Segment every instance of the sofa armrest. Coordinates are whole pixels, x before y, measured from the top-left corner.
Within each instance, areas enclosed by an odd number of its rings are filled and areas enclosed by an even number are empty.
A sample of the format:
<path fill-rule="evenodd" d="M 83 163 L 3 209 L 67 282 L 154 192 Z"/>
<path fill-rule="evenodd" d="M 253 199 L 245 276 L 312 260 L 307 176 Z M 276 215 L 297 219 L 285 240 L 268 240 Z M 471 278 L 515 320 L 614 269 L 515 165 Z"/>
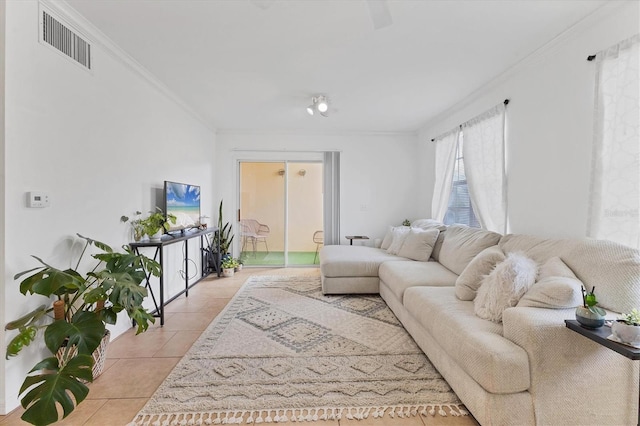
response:
<path fill-rule="evenodd" d="M 567 328 L 563 320 L 575 318 L 575 309 L 553 309 L 516 307 L 505 310 L 503 315 L 504 337 L 522 347 L 528 353 L 531 378 L 530 392 L 535 402 L 536 424 L 636 424 L 638 412 L 638 387 L 639 369 L 636 363 L 597 343 Z"/>

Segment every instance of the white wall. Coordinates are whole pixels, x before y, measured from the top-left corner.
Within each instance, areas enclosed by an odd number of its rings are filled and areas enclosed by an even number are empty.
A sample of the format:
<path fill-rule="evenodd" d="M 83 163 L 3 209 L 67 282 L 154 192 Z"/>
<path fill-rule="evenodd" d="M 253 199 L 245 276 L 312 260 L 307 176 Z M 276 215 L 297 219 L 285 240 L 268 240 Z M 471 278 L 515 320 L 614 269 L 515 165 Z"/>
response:
<path fill-rule="evenodd" d="M 511 101 L 507 108 L 508 135 L 507 150 L 509 219 L 511 232 L 536 234 L 546 236 L 582 237 L 586 235 L 587 208 L 590 173 L 594 104 L 595 63 L 586 61 L 587 57 L 639 32 L 640 2 L 611 3 L 533 57 L 518 66 L 426 126 L 421 132 L 421 153 L 433 162 L 434 146 L 429 140 L 496 105 L 508 97 Z M 430 195 L 420 203 L 426 212 L 431 210 Z M 429 183 L 428 188 L 433 188 L 433 175 L 421 179 Z"/>
<path fill-rule="evenodd" d="M 6 194 L 5 198 L 6 234 L 3 240 L 10 250 L 2 251 L 6 265 L 2 324 L 25 313 L 37 303 L 18 292 L 18 283 L 11 278 L 15 273 L 35 266 L 35 261 L 28 256 L 35 253 L 60 268 L 69 265 L 69 237 L 77 232 L 105 242 L 117 248 L 129 241 L 127 227 L 119 222 L 120 215 L 152 209 L 157 202 L 162 205 L 162 187 L 164 179 L 202 185 L 203 214 L 213 217 L 215 200 L 213 173 L 215 134 L 138 73 L 111 54 L 99 43 L 94 44 L 93 73 L 87 72 L 47 46 L 38 43 L 38 4 L 34 1 L 6 2 Z M 19 357 L 6 361 L 0 379 L 5 390 L 3 413 L 18 406 L 17 393 L 25 374 L 43 355 L 42 348 L 29 347 Z M 51 207 L 42 209 L 26 209 L 25 193 L 32 190 L 47 191 L 51 199 Z M 180 245 L 176 244 L 173 255 L 168 254 L 172 271 L 168 276 L 171 285 L 178 280 Z M 131 324 L 122 316 L 113 331 L 115 337 Z"/>
<path fill-rule="evenodd" d="M 419 214 L 417 198 L 424 187 L 417 184 L 418 170 L 425 165 L 415 156 L 418 147 L 417 136 L 410 134 L 298 134 L 283 134 L 219 133 L 216 140 L 217 152 L 217 179 L 221 196 L 225 201 L 225 220 L 236 217 L 237 163 L 238 159 L 281 158 L 305 160 L 305 156 L 322 151 L 341 151 L 340 166 L 341 188 L 340 201 L 341 213 L 340 217 L 341 243 L 346 245 L 345 235 L 367 235 L 372 238 L 383 238 L 387 225 L 401 223 L 404 218 L 417 218 Z M 282 154 L 272 153 L 280 150 Z"/>
<path fill-rule="evenodd" d="M 5 149 L 5 107 L 5 28 L 5 12 L 6 6 L 5 2 L 0 2 L 0 277 L 5 277 L 5 260 L 2 254 L 6 252 L 5 247 L 5 189 L 5 157 L 4 153 Z M 4 291 L 0 291 L 0 325 L 4 325 L 6 321 L 5 314 L 5 296 Z M 5 412 L 5 387 L 2 379 L 0 379 L 0 414 Z M 5 371 L 5 357 L 0 355 L 0 371 Z M 4 342 L 4 327 L 0 327 L 0 342 Z"/>

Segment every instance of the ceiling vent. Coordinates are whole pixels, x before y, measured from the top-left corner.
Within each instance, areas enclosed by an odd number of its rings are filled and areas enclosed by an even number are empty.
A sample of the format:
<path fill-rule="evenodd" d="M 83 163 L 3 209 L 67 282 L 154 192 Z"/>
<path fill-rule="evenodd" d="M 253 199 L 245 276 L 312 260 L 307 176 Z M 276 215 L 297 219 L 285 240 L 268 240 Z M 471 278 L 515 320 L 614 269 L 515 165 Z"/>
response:
<path fill-rule="evenodd" d="M 41 41 L 46 44 L 52 47 L 86 69 L 91 71 L 91 44 L 83 38 L 76 32 L 52 16 L 48 11 L 41 9 L 41 23 L 40 27 Z"/>

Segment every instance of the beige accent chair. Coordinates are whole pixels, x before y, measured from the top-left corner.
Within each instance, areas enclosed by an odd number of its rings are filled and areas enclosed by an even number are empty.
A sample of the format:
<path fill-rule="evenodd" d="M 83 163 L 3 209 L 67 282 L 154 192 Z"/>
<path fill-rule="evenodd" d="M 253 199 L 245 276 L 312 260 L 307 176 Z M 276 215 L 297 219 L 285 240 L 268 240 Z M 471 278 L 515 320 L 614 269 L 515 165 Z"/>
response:
<path fill-rule="evenodd" d="M 267 253 L 269 252 L 267 243 L 267 239 L 270 233 L 270 229 L 268 225 L 261 223 L 254 219 L 242 219 L 240 222 L 240 230 L 242 249 L 240 249 L 244 252 L 246 248 L 247 242 L 251 243 L 253 253 L 255 254 L 257 250 L 257 244 L 260 242 L 264 242 Z"/>
<path fill-rule="evenodd" d="M 313 233 L 313 241 L 316 245 L 316 250 L 314 258 L 314 264 L 315 264 L 318 257 L 319 250 L 320 246 L 324 244 L 323 236 L 323 232 L 324 231 L 320 230 Z"/>

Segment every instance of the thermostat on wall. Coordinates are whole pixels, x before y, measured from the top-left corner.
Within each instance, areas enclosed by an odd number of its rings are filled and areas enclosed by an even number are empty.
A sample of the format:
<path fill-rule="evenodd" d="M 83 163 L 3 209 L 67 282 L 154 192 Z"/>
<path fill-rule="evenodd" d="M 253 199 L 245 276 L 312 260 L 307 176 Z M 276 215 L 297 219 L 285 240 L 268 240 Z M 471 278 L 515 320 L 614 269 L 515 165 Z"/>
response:
<path fill-rule="evenodd" d="M 32 191 L 27 193 L 27 206 L 30 208 L 41 208 L 48 207 L 50 202 L 49 203 L 49 198 L 48 194 L 40 191 Z"/>

